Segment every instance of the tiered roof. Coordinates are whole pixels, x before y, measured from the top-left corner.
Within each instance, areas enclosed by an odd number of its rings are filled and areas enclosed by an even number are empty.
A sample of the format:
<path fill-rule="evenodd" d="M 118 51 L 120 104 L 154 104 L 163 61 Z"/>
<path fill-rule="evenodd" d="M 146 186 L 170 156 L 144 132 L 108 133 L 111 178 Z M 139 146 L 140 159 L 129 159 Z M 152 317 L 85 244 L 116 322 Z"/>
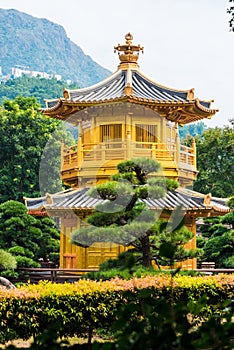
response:
<path fill-rule="evenodd" d="M 194 89 L 184 90 L 178 90 L 164 86 L 153 81 L 141 72 L 137 63 L 139 52 L 144 48 L 132 44 L 132 35 L 129 33 L 125 36 L 126 40 L 126 45 L 119 45 L 115 48 L 119 53 L 120 62 L 117 71 L 101 82 L 92 86 L 86 88 L 73 90 L 65 89 L 63 98 L 46 101 L 47 108 L 41 110 L 43 113 L 55 118 L 65 120 L 74 113 L 89 107 L 112 103 L 128 102 L 145 106 L 166 116 L 167 119 L 182 124 L 193 122 L 205 118 L 209 118 L 216 113 L 217 109 L 211 109 L 211 101 L 204 101 L 194 97 Z"/>
<path fill-rule="evenodd" d="M 226 204 L 226 200 L 224 199 L 213 197 L 183 188 L 179 188 L 168 192 L 165 197 L 158 199 L 151 198 L 140 200 L 145 203 L 148 208 L 154 210 L 163 210 L 172 211 L 179 207 L 180 207 L 187 212 L 193 212 L 194 215 L 200 216 L 207 215 L 209 211 L 213 215 L 222 215 L 229 212 L 230 208 Z M 46 196 L 38 198 L 25 198 L 25 203 L 30 214 L 34 214 L 42 215 L 47 213 L 45 212 L 56 211 L 71 210 L 75 212 L 93 211 L 96 206 L 105 202 L 103 199 L 91 196 L 87 193 L 90 188 L 84 188 L 82 189 L 71 189 L 54 194 L 47 194 Z"/>

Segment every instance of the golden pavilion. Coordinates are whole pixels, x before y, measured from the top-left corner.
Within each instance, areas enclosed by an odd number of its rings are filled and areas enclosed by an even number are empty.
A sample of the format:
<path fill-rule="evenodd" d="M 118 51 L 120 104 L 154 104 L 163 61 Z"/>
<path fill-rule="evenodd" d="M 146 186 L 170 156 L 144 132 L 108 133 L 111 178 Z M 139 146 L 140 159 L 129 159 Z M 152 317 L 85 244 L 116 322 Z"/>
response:
<path fill-rule="evenodd" d="M 196 248 L 196 217 L 223 215 L 229 211 L 224 200 L 213 198 L 210 194 L 204 195 L 188 189 L 196 178 L 197 174 L 196 159 L 196 145 L 194 140 L 191 147 L 184 146 L 180 142 L 178 126 L 202 120 L 213 116 L 217 110 L 211 108 L 211 101 L 204 101 L 194 96 L 194 89 L 184 90 L 173 89 L 153 81 L 142 73 L 138 64 L 139 53 L 144 50 L 142 46 L 133 44 L 133 35 L 129 33 L 125 36 L 125 44 L 118 44 L 115 48 L 119 57 L 119 64 L 117 70 L 106 79 L 90 87 L 73 90 L 64 89 L 63 97 L 53 100 L 47 101 L 47 108 L 42 109 L 42 113 L 50 117 L 62 120 L 77 125 L 79 131 L 77 144 L 71 147 L 62 146 L 61 167 L 61 177 L 63 181 L 71 189 L 55 194 L 49 194 L 40 198 L 26 198 L 26 203 L 29 213 L 36 215 L 49 215 L 60 218 L 61 225 L 60 254 L 60 268 L 89 269 L 97 268 L 103 261 L 115 257 L 127 248 L 123 246 L 110 243 L 98 244 L 85 248 L 71 244 L 70 239 L 71 233 L 82 225 L 87 217 L 102 200 L 88 196 L 87 192 L 90 187 L 106 181 L 117 172 L 116 167 L 118 163 L 124 160 L 143 157 L 153 158 L 161 164 L 163 176 L 179 180 L 180 186 L 177 190 L 168 192 L 165 198 L 158 200 L 146 199 L 145 203 L 149 208 L 162 211 L 162 217 L 168 217 L 179 205 L 183 208 L 186 226 L 194 233 L 194 238 L 188 243 L 188 248 Z M 182 268 L 192 269 L 196 268 L 196 259 L 190 259 L 181 264 Z"/>

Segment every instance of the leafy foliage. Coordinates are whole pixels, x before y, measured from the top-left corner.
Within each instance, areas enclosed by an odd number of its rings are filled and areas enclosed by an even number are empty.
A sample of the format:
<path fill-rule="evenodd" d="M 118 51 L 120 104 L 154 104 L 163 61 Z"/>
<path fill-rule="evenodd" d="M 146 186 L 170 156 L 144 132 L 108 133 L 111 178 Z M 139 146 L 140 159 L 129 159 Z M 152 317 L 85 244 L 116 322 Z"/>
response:
<path fill-rule="evenodd" d="M 232 198 L 229 198 L 227 203 L 229 207 L 233 209 L 234 207 L 234 196 L 230 197 Z"/>
<path fill-rule="evenodd" d="M 58 81 L 56 78 L 48 79 L 37 77 L 29 77 L 25 75 L 15 79 L 10 79 L 0 84 L 0 105 L 6 100 L 14 100 L 17 96 L 30 97 L 34 97 L 42 107 L 45 107 L 44 99 L 52 99 L 57 98 L 62 96 L 64 88 L 69 87 L 70 89 L 79 87 L 75 84 L 68 85 L 65 81 Z"/>
<path fill-rule="evenodd" d="M 149 291 L 139 292 L 139 303 L 135 302 L 134 298 L 130 299 L 126 305 L 123 305 L 118 314 L 117 320 L 114 324 L 114 328 L 117 333 L 117 344 L 109 349 L 146 349 L 154 350 L 157 343 L 157 349 L 163 350 L 170 349 L 184 350 L 189 349 L 201 349 L 201 347 L 213 345 L 214 337 L 216 342 L 221 346 L 231 346 L 230 337 L 233 328 L 230 321 L 231 315 L 223 315 L 223 317 L 227 316 L 228 323 L 221 331 L 221 318 L 212 316 L 205 322 L 197 326 L 195 316 L 203 309 L 206 297 L 200 299 L 196 302 L 190 302 L 187 305 L 181 301 L 176 303 L 172 306 L 169 300 L 164 297 L 162 297 L 157 300 L 153 299 L 152 293 Z M 226 335 L 220 339 L 221 332 Z M 189 314 L 194 316 L 189 319 Z M 216 329 L 215 335 L 213 335 L 214 329 Z"/>
<path fill-rule="evenodd" d="M 179 130 L 179 134 L 181 139 L 185 139 L 188 137 L 186 136 L 194 137 L 199 135 L 200 137 L 203 133 L 207 128 L 207 127 L 204 122 L 196 122 L 198 123 L 193 123 L 185 125 L 182 128 L 180 125 Z"/>
<path fill-rule="evenodd" d="M 199 250 L 186 250 L 184 247 L 185 243 L 192 239 L 193 234 L 184 227 L 183 222 L 177 218 L 182 218 L 180 208 L 174 213 L 172 221 L 168 223 L 162 222 L 158 222 L 160 212 L 147 209 L 146 205 L 141 201 L 147 198 L 156 199 L 164 197 L 168 189 L 172 190 L 178 187 L 178 183 L 171 179 L 164 179 L 158 176 L 159 164 L 152 159 L 146 158 L 139 158 L 126 161 L 119 163 L 117 167 L 118 173 L 113 176 L 113 180 L 91 189 L 89 194 L 105 200 L 105 203 L 96 206 L 94 213 L 88 217 L 87 221 L 89 225 L 83 227 L 72 234 L 72 243 L 82 246 L 87 247 L 96 242 L 113 242 L 127 246 L 135 247 L 135 251 L 139 253 L 137 259 L 146 267 L 152 266 L 152 260 L 155 260 L 158 266 L 168 264 L 172 266 L 175 261 L 180 261 L 197 256 Z M 167 255 L 170 247 L 170 256 Z"/>
<path fill-rule="evenodd" d="M 17 265 L 14 256 L 10 253 L 2 249 L 0 249 L 0 269 L 4 269 L 8 270 L 15 269 Z"/>
<path fill-rule="evenodd" d="M 51 260 L 58 264 L 59 256 L 59 233 L 55 226 L 55 223 L 49 218 L 38 217 L 37 218 L 27 214 L 27 209 L 22 203 L 15 201 L 8 201 L 0 205 L 0 248 L 10 253 L 14 256 L 17 263 L 17 267 L 40 267 L 40 260 L 44 261 Z"/>
<path fill-rule="evenodd" d="M 39 175 L 41 160 L 45 158 L 42 166 L 47 167 L 46 171 L 45 180 L 41 179 L 45 187 L 45 191 L 52 190 L 61 189 L 61 185 L 59 173 L 60 169 L 60 141 L 64 138 L 68 138 L 68 134 L 61 123 L 55 120 L 47 118 L 39 112 L 39 106 L 35 98 L 23 97 L 17 97 L 14 101 L 6 100 L 2 109 L 0 106 L 0 137 L 1 141 L 0 148 L 0 161 L 1 165 L 0 174 L 0 203 L 12 199 L 22 201 L 24 196 L 31 197 L 40 196 Z M 48 142 L 53 139 L 53 143 L 48 149 Z M 50 151 L 50 156 L 47 155 Z M 50 175 L 48 177 L 48 170 Z"/>
<path fill-rule="evenodd" d="M 213 237 L 208 240 L 204 246 L 204 254 L 205 256 L 208 261 L 214 261 L 216 262 L 216 266 L 220 267 L 220 265 L 224 264 L 224 267 L 233 267 L 233 265 L 231 266 L 225 266 L 226 264 L 226 259 L 229 259 L 229 264 L 231 256 L 233 261 L 234 241 L 234 231 L 232 232 L 228 232 L 218 237 Z"/>
<path fill-rule="evenodd" d="M 230 297 L 233 293 L 233 276 L 224 275 L 204 277 L 173 276 L 173 280 L 170 276 L 160 275 L 162 276 L 149 276 L 127 280 L 115 279 L 111 281 L 99 282 L 83 280 L 73 284 L 64 284 L 40 283 L 36 285 L 23 286 L 15 290 L 0 294 L 0 309 L 1 319 L 0 342 L 4 343 L 8 340 L 20 338 L 27 339 L 32 335 L 36 335 L 32 349 L 46 349 L 50 343 L 52 349 L 58 349 L 68 346 L 64 343 L 58 344 L 56 337 L 83 336 L 89 335 L 88 343 L 84 344 L 80 349 L 144 349 L 147 344 L 147 349 L 155 349 L 155 342 L 160 350 L 171 348 L 177 350 L 210 348 L 214 340 L 220 346 L 216 349 L 231 349 L 231 335 L 233 334 L 232 309 L 227 307 Z M 112 333 L 112 341 L 101 344 L 91 344 L 92 333 L 100 330 Z M 47 335 L 54 331 L 54 336 L 49 341 Z M 42 340 L 43 335 L 47 340 L 47 344 Z"/>
<path fill-rule="evenodd" d="M 98 281 L 101 280 L 101 281 L 110 280 L 116 277 L 118 277 L 125 280 L 137 277 L 138 278 L 148 276 L 157 276 L 162 275 L 162 270 L 157 269 L 153 268 L 147 268 L 141 265 L 136 261 L 139 254 L 134 249 L 130 249 L 125 252 L 121 253 L 116 259 L 110 259 L 102 263 L 99 267 L 98 271 L 89 272 L 82 276 L 82 278 L 87 279 Z M 179 270 L 177 273 L 181 275 L 194 276 L 198 276 L 202 273 L 192 270 Z M 167 268 L 163 270 L 163 274 L 169 276 L 176 271 Z"/>
<path fill-rule="evenodd" d="M 198 247 L 202 248 L 204 253 L 202 257 L 201 261 L 212 261 L 216 263 L 216 267 L 225 268 L 234 268 L 234 212 L 231 212 L 222 217 L 205 219 L 204 218 L 204 222 L 200 229 L 201 229 L 201 235 L 198 236 L 197 243 Z"/>
<path fill-rule="evenodd" d="M 197 150 L 197 159 L 198 171 L 199 171 L 197 179 L 194 184 L 194 190 L 204 193 L 212 193 L 213 196 L 227 198 L 233 196 L 234 180 L 234 132 L 233 126 L 226 126 L 223 128 L 216 127 L 215 129 L 210 128 L 203 133 L 202 137 L 196 138 Z"/>

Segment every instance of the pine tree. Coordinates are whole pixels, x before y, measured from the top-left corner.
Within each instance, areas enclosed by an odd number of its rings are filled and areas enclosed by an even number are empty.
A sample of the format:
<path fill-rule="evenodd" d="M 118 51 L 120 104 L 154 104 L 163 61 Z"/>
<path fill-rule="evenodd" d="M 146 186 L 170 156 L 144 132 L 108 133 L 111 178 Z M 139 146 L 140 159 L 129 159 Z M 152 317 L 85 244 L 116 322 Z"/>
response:
<path fill-rule="evenodd" d="M 144 199 L 158 199 L 164 197 L 168 190 L 174 190 L 179 186 L 177 181 L 159 176 L 160 164 L 153 159 L 143 158 L 138 158 L 119 163 L 117 167 L 118 173 L 113 176 L 111 180 L 89 190 L 89 196 L 100 198 L 105 201 L 96 207 L 93 214 L 87 218 L 87 225 L 83 226 L 72 234 L 72 243 L 80 246 L 87 247 L 96 242 L 111 242 L 133 248 L 138 254 L 138 260 L 146 267 L 151 267 L 154 259 L 158 266 L 165 264 L 173 265 L 175 260 L 178 261 L 184 260 L 189 257 L 195 256 L 196 252 L 183 249 L 184 244 L 190 240 L 193 236 L 191 232 L 187 230 L 182 221 L 175 225 L 178 220 L 178 212 L 170 223 L 159 220 L 162 210 L 150 210 L 144 202 Z"/>

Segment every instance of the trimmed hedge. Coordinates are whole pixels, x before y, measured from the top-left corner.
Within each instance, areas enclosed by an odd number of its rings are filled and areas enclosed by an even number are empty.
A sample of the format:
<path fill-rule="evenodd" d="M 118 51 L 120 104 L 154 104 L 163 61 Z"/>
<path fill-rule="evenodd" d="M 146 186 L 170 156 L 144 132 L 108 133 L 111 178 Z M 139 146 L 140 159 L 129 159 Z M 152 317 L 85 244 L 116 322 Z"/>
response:
<path fill-rule="evenodd" d="M 149 276 L 124 280 L 118 278 L 108 281 L 99 281 L 81 280 L 73 284 L 55 284 L 48 282 L 42 282 L 37 285 L 30 285 L 22 286 L 14 290 L 6 291 L 0 290 L 0 343 L 19 338 L 26 339 L 42 333 L 46 329 L 57 323 L 60 327 L 60 336 L 85 336 L 93 331 L 102 329 L 110 330 L 120 308 L 129 303 L 140 304 L 145 293 L 154 300 L 162 298 L 171 305 L 181 301 L 185 304 L 196 301 L 202 296 L 206 296 L 206 303 L 199 315 L 200 319 L 215 312 L 219 313 L 223 306 L 222 303 L 233 298 L 234 293 L 234 275 L 221 275 L 202 277 L 176 276 L 172 278 L 168 276 Z"/>

